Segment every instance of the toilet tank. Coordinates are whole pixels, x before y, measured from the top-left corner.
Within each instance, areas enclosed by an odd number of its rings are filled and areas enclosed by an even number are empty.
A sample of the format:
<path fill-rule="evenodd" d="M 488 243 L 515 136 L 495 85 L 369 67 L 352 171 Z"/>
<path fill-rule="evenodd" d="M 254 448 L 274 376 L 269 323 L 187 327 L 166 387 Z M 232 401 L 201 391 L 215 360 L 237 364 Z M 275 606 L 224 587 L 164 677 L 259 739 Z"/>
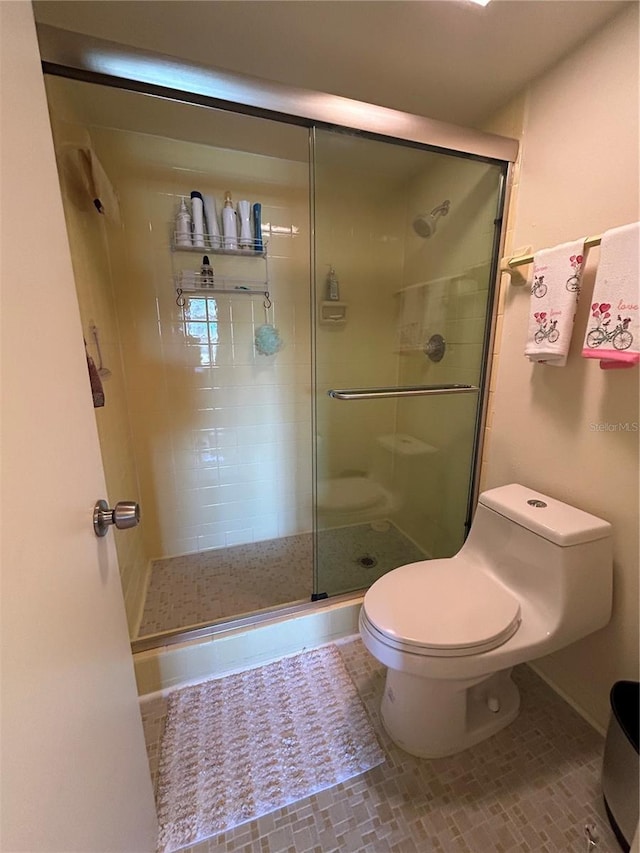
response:
<path fill-rule="evenodd" d="M 591 631 L 608 623 L 611 613 L 612 587 L 612 527 L 607 521 L 519 484 L 511 484 L 481 493 L 471 531 L 459 555 L 474 561 L 517 595 L 519 600 L 543 615 L 551 633 L 557 633 L 567 638 L 582 636 L 587 625 Z"/>

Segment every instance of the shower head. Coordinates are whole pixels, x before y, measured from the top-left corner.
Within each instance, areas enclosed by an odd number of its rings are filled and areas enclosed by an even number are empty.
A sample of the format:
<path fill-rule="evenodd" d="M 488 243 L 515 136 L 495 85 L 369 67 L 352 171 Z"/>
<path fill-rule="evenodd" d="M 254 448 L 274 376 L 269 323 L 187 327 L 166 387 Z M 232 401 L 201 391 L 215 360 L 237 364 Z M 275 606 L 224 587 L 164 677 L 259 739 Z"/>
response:
<path fill-rule="evenodd" d="M 448 215 L 450 207 L 450 200 L 445 200 L 428 214 L 421 214 L 416 217 L 412 223 L 413 228 L 417 235 L 423 238 L 428 239 L 435 233 L 437 221 L 439 217 Z"/>

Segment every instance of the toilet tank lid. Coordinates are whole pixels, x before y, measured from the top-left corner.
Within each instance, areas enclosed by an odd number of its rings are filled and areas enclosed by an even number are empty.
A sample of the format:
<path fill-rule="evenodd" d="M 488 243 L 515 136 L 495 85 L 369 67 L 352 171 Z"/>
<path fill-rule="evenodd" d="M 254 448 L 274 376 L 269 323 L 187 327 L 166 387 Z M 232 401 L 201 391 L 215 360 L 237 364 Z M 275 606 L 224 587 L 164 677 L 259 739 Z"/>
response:
<path fill-rule="evenodd" d="M 479 498 L 479 503 L 550 541 L 564 547 L 606 538 L 611 535 L 611 525 L 606 521 L 574 507 L 519 484 L 511 484 L 483 492 Z"/>

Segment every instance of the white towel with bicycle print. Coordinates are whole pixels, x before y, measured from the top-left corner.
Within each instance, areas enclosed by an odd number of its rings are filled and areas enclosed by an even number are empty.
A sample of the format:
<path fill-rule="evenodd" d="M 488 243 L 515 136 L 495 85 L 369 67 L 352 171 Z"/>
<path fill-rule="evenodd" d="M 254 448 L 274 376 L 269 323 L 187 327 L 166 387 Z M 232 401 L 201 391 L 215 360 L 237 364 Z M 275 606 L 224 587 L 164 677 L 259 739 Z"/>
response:
<path fill-rule="evenodd" d="M 602 237 L 598 267 L 582 356 L 588 358 L 599 358 L 601 369 L 628 368 L 640 363 L 640 320 L 639 315 L 640 293 L 640 223 L 636 222 L 606 231 Z"/>
<path fill-rule="evenodd" d="M 585 238 L 537 252 L 534 256 L 528 329 L 525 356 L 532 362 L 561 367 L 566 364 L 573 329 L 585 254 L 584 247 Z"/>

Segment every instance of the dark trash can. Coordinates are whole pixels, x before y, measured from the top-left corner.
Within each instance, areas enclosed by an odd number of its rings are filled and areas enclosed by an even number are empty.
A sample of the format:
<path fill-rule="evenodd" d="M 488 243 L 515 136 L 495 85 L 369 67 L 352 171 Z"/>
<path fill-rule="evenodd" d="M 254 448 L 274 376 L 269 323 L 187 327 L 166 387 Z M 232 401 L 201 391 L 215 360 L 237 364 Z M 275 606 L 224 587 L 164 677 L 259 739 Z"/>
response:
<path fill-rule="evenodd" d="M 606 738 L 602 774 L 602 785 L 605 807 L 613 830 L 623 850 L 628 853 L 638 824 L 640 807 L 639 772 L 640 683 L 633 681 L 620 681 L 615 683 L 610 692 L 611 715 Z"/>

